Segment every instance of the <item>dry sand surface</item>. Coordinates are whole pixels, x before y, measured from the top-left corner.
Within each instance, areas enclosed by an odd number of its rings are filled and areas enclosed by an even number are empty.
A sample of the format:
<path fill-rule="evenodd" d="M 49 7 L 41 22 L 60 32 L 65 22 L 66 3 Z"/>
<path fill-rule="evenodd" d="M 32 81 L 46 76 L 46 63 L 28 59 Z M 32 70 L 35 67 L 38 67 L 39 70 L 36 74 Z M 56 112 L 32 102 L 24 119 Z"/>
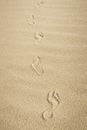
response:
<path fill-rule="evenodd" d="M 0 0 L 0 130 L 87 130 L 87 0 Z"/>

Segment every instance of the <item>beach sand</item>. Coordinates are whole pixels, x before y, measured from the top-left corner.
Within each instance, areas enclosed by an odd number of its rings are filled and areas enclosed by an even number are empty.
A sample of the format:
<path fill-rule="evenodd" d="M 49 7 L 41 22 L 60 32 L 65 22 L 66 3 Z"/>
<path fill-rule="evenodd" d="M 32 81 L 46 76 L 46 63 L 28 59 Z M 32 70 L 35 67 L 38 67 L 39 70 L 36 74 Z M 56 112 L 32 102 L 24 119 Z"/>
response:
<path fill-rule="evenodd" d="M 87 0 L 0 0 L 0 130 L 87 130 Z"/>

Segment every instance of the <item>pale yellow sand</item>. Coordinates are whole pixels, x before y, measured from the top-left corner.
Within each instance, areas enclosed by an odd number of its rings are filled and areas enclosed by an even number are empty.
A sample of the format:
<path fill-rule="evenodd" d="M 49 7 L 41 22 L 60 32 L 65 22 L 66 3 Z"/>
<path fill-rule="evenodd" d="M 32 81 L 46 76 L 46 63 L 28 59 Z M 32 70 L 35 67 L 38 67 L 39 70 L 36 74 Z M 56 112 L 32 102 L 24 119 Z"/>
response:
<path fill-rule="evenodd" d="M 36 0 L 0 0 L 0 130 L 87 130 L 87 0 L 42 0 L 44 1 Z M 49 118 L 47 121 L 42 118 L 42 113 L 46 110 L 50 110 L 51 104 L 47 100 L 47 96 L 49 91 L 56 91 L 59 95 L 61 100 L 60 102 L 54 111 L 54 115 L 52 119 Z M 34 61 L 34 58 L 39 56 L 41 61 Z M 36 73 L 34 68 L 31 67 L 33 63 L 38 72 Z M 42 73 L 42 69 L 45 71 Z"/>

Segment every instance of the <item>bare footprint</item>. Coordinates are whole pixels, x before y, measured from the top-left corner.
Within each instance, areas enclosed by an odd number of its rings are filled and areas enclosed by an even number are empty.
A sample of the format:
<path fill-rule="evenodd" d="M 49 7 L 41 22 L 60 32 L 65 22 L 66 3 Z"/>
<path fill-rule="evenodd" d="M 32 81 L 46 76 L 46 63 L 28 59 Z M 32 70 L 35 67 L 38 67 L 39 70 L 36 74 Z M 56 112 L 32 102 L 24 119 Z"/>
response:
<path fill-rule="evenodd" d="M 36 73 L 36 74 L 40 76 L 44 74 L 44 71 L 40 64 L 41 64 L 41 58 L 39 56 L 35 56 L 37 57 L 34 57 L 33 62 L 31 65 L 33 69 Z"/>
<path fill-rule="evenodd" d="M 44 0 L 39 0 L 38 5 L 40 5 L 44 4 Z"/>
<path fill-rule="evenodd" d="M 35 32 L 34 35 L 35 40 L 40 41 L 41 41 L 42 38 L 44 38 L 44 34 L 41 32 Z"/>
<path fill-rule="evenodd" d="M 54 91 L 51 91 L 48 93 L 47 100 L 52 106 L 52 108 L 53 110 L 57 108 L 56 107 L 60 104 L 60 98 L 58 93 Z"/>
<path fill-rule="evenodd" d="M 35 17 L 36 16 L 32 15 L 31 16 L 27 18 L 27 22 L 29 25 L 33 25 L 37 22 L 35 22 Z"/>
<path fill-rule="evenodd" d="M 42 113 L 42 116 L 44 120 L 46 120 L 54 117 L 54 112 L 57 107 L 60 103 L 60 98 L 57 92 L 53 91 L 52 91 L 48 93 L 47 98 L 48 104 L 49 102 L 51 106 L 50 109 L 48 109 Z"/>

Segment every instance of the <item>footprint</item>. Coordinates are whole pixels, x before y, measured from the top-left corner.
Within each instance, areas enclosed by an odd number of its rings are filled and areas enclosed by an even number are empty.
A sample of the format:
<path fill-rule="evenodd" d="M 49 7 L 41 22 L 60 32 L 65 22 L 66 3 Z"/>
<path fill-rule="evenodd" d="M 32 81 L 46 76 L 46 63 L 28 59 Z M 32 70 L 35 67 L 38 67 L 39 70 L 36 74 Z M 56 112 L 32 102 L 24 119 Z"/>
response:
<path fill-rule="evenodd" d="M 42 116 L 44 120 L 47 120 L 54 117 L 54 112 L 57 107 L 60 103 L 60 98 L 58 93 L 54 91 L 50 92 L 49 92 L 47 96 L 47 100 L 48 102 L 51 106 L 51 107 L 42 113 Z"/>
<path fill-rule="evenodd" d="M 44 38 L 44 34 L 41 32 L 35 32 L 34 35 L 35 40 L 41 41 L 42 38 Z"/>
<path fill-rule="evenodd" d="M 44 0 L 39 0 L 38 5 L 40 5 L 44 4 Z"/>
<path fill-rule="evenodd" d="M 54 91 L 51 91 L 48 93 L 47 100 L 52 106 L 53 111 L 54 110 L 54 108 L 55 110 L 58 105 L 59 103 L 60 105 L 60 98 L 58 93 Z"/>
<path fill-rule="evenodd" d="M 36 73 L 36 74 L 40 76 L 44 74 L 44 71 L 40 64 L 41 64 L 41 58 L 39 56 L 35 56 L 37 57 L 34 57 L 33 62 L 31 65 L 33 69 Z"/>
<path fill-rule="evenodd" d="M 36 16 L 32 15 L 31 16 L 27 18 L 27 23 L 30 25 L 34 25 L 35 23 L 35 17 Z"/>

